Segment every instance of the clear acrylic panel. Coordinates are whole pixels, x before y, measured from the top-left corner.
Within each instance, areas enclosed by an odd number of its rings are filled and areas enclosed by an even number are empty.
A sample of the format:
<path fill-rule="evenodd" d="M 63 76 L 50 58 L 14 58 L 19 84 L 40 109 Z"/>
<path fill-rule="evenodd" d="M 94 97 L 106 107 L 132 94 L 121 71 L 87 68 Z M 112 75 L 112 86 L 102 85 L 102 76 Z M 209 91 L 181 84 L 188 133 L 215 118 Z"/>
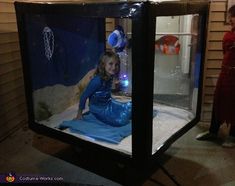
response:
<path fill-rule="evenodd" d="M 169 16 L 156 18 L 155 54 L 154 71 L 154 93 L 153 108 L 155 115 L 153 119 L 153 144 L 152 153 L 156 152 L 159 147 L 175 133 L 196 117 L 197 99 L 199 82 L 199 78 L 201 55 L 199 51 L 200 45 L 199 36 L 200 32 L 199 19 L 199 15 L 195 14 L 196 15 Z"/>
<path fill-rule="evenodd" d="M 28 54 L 28 59 L 30 71 L 35 123 L 57 130 L 100 145 L 130 154 L 132 150 L 131 147 L 131 95 L 132 91 L 131 84 L 132 72 L 131 63 L 131 49 L 128 44 L 131 36 L 131 20 L 127 19 L 102 18 L 80 17 L 72 15 L 61 15 L 36 14 L 25 16 L 27 38 Z M 104 54 L 107 56 L 102 58 L 102 64 L 98 62 L 106 51 L 112 52 L 116 55 Z M 83 114 L 79 120 L 75 120 L 79 111 L 79 107 Z M 117 55 L 120 60 L 120 65 L 117 61 Z"/>

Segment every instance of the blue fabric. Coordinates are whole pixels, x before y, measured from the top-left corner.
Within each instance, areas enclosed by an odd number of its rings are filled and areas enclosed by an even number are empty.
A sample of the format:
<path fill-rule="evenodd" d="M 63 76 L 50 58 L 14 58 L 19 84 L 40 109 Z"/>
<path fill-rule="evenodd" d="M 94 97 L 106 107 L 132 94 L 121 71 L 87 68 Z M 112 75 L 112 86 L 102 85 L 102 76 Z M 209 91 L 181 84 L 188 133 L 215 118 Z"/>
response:
<path fill-rule="evenodd" d="M 120 127 L 114 127 L 106 124 L 97 119 L 93 114 L 90 113 L 83 116 L 83 119 L 79 120 L 75 120 L 63 121 L 63 123 L 58 127 L 61 129 L 66 128 L 70 128 L 71 132 L 82 134 L 86 136 L 90 137 L 96 140 L 103 141 L 115 144 L 118 144 L 124 138 L 130 135 L 132 131 L 131 126 L 131 119 L 128 124 L 125 125 Z M 157 115 L 158 111 L 157 110 L 153 110 L 153 118 Z"/>
<path fill-rule="evenodd" d="M 109 125 L 117 127 L 127 125 L 129 122 L 131 118 L 131 112 L 132 106 L 131 102 L 127 102 L 125 103 L 114 100 L 111 96 L 111 91 L 112 79 L 107 81 L 104 81 L 101 77 L 97 75 L 91 80 L 86 89 L 82 95 L 80 99 L 79 109 L 83 110 L 84 109 L 86 100 L 89 98 L 89 111 L 99 120 Z"/>
<path fill-rule="evenodd" d="M 130 122 L 126 125 L 119 127 L 114 127 L 106 124 L 98 120 L 93 114 L 89 113 L 88 115 L 84 115 L 83 119 L 79 120 L 75 120 L 65 121 L 58 127 L 61 128 L 70 128 L 71 132 L 78 133 L 79 133 L 97 140 L 104 141 L 115 144 L 117 144 L 124 138 L 130 135 L 131 133 L 131 122 Z"/>

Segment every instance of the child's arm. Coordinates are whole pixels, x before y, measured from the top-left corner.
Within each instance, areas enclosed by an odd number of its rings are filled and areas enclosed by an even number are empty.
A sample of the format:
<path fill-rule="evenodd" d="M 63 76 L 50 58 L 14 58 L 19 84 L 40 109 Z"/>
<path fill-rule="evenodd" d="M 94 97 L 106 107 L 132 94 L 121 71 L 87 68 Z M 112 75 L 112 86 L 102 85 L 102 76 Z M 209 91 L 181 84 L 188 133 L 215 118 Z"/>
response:
<path fill-rule="evenodd" d="M 82 117 L 82 111 L 83 111 L 85 107 L 86 101 L 101 85 L 101 79 L 98 77 L 94 77 L 89 83 L 87 87 L 83 93 L 82 94 L 80 98 L 79 108 L 78 111 L 77 115 L 75 119 L 81 119 Z"/>
<path fill-rule="evenodd" d="M 77 120 L 82 119 L 82 110 L 78 109 L 78 112 L 75 118 L 73 119 Z"/>

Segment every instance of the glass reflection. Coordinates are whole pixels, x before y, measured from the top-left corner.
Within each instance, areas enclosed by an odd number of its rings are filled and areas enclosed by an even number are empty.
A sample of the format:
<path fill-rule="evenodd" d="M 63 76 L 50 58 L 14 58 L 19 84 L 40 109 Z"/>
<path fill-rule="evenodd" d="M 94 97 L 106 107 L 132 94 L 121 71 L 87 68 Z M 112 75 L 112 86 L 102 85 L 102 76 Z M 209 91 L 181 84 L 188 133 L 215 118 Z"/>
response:
<path fill-rule="evenodd" d="M 158 114 L 153 120 L 153 144 L 152 153 L 156 152 L 159 147 L 176 132 L 192 120 L 196 114 L 199 79 L 200 65 L 201 56 L 200 52 L 199 33 L 199 15 L 184 15 L 182 16 L 177 16 L 157 17 L 156 20 L 155 54 L 154 81 L 154 110 L 158 110 Z"/>

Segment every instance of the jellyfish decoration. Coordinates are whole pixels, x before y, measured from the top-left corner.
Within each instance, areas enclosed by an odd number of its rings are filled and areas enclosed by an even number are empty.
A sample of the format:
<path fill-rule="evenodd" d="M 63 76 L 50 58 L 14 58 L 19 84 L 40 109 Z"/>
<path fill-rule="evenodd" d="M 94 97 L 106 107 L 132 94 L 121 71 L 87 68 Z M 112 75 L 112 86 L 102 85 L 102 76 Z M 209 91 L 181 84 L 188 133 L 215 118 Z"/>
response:
<path fill-rule="evenodd" d="M 46 58 L 50 61 L 53 55 L 54 49 L 54 35 L 52 30 L 48 27 L 44 27 L 43 32 L 43 38 L 44 42 L 45 54 Z"/>
<path fill-rule="evenodd" d="M 162 54 L 169 55 L 178 55 L 180 50 L 180 45 L 178 37 L 171 35 L 165 35 L 159 38 L 159 39 L 155 41 L 155 49 L 156 51 L 160 51 Z"/>

